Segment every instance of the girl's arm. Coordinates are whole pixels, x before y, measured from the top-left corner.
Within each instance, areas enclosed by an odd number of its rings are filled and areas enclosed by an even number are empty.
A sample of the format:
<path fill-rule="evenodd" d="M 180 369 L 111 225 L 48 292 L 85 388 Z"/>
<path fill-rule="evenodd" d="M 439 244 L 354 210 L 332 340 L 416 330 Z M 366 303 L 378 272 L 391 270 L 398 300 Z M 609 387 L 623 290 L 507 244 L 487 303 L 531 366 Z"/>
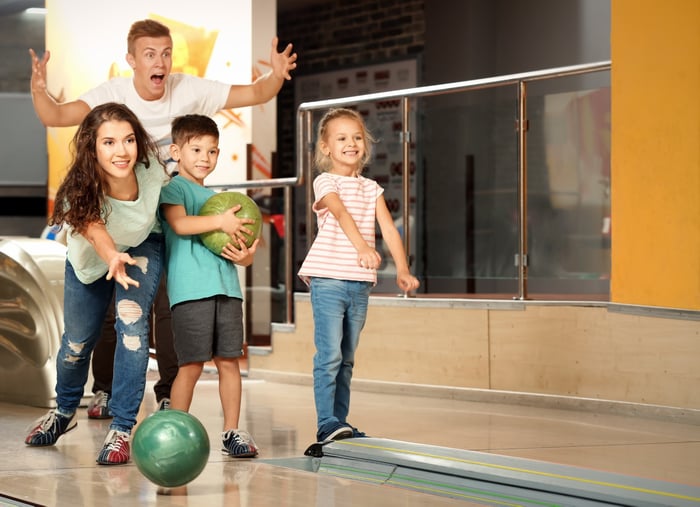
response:
<path fill-rule="evenodd" d="M 338 221 L 343 231 L 356 249 L 358 253 L 358 264 L 362 267 L 369 269 L 377 269 L 381 263 L 381 256 L 374 248 L 370 247 L 362 236 L 354 220 L 348 211 L 337 193 L 332 192 L 325 195 L 319 202 L 319 207 L 326 207 Z"/>
<path fill-rule="evenodd" d="M 410 273 L 406 255 L 402 239 L 396 227 L 383 195 L 377 199 L 376 215 L 383 239 L 386 243 L 396 266 L 397 272 L 397 286 L 407 292 L 419 288 L 419 281 Z"/>
<path fill-rule="evenodd" d="M 125 267 L 126 264 L 133 265 L 137 262 L 127 253 L 118 251 L 112 238 L 108 232 L 104 223 L 100 222 L 96 222 L 88 225 L 85 231 L 82 235 L 93 247 L 97 253 L 105 262 L 108 266 L 107 280 L 113 279 L 118 283 L 126 290 L 132 285 L 139 288 L 139 283 L 128 276 Z"/>
<path fill-rule="evenodd" d="M 245 227 L 244 224 L 251 224 L 256 221 L 247 218 L 241 219 L 234 214 L 242 207 L 238 205 L 225 211 L 221 214 L 208 216 L 188 215 L 183 205 L 167 204 L 161 204 L 163 215 L 170 226 L 177 235 L 194 235 L 213 231 L 220 230 L 228 234 L 232 237 L 239 237 L 241 233 L 252 235 L 253 231 Z"/>

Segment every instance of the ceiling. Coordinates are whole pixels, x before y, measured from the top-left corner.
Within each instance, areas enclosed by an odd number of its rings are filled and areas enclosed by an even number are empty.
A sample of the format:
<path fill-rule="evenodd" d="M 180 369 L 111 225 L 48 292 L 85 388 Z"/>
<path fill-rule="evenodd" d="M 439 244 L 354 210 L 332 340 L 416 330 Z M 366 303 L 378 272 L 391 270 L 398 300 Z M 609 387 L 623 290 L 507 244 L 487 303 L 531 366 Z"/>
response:
<path fill-rule="evenodd" d="M 45 0 L 0 0 L 0 16 L 16 14 L 30 7 L 45 7 Z M 319 4 L 324 2 L 324 0 L 277 0 L 277 7 L 278 11 L 287 11 Z"/>
<path fill-rule="evenodd" d="M 0 16 L 10 15 L 15 14 L 21 12 L 26 9 L 32 7 L 45 7 L 45 0 L 0 0 Z"/>

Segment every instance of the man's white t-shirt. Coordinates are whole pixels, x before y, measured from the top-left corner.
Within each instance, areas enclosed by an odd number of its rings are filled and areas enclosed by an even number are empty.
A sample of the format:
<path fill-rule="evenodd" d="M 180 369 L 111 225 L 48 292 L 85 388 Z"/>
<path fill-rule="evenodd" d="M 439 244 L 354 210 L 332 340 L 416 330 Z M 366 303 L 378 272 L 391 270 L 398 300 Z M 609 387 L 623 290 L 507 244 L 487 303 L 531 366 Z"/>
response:
<path fill-rule="evenodd" d="M 158 145 L 162 161 L 166 161 L 170 158 L 169 149 L 171 142 L 171 123 L 174 118 L 187 114 L 201 114 L 211 117 L 224 108 L 230 89 L 229 84 L 180 73 L 169 74 L 164 96 L 157 100 L 148 101 L 141 98 L 135 89 L 132 77 L 115 77 L 81 95 L 78 99 L 87 103 L 90 108 L 109 102 L 115 102 L 124 104 L 131 109 Z"/>

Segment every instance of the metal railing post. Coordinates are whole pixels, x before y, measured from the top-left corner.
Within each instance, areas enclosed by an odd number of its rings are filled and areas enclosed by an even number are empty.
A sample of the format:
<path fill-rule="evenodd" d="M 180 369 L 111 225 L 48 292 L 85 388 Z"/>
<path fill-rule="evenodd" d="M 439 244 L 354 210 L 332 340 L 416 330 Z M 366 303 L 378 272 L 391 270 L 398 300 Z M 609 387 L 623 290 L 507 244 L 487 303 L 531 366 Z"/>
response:
<path fill-rule="evenodd" d="M 528 238 L 527 229 L 528 225 L 527 214 L 527 132 L 528 128 L 527 119 L 527 85 L 525 81 L 518 82 L 518 117 L 517 123 L 518 135 L 518 165 L 519 179 L 518 186 L 519 208 L 519 249 L 517 261 L 518 267 L 518 299 L 523 300 L 527 298 L 528 254 Z"/>
<path fill-rule="evenodd" d="M 410 155 L 411 133 L 409 129 L 409 123 L 410 103 L 408 97 L 404 97 L 401 102 L 402 108 L 402 148 L 403 152 L 402 175 L 402 214 L 404 237 L 404 248 L 409 268 L 412 264 L 413 252 L 411 251 L 410 242 L 411 233 L 409 225 L 410 215 Z"/>
<path fill-rule="evenodd" d="M 284 186 L 284 225 L 285 243 L 284 254 L 285 276 L 285 301 L 286 305 L 285 312 L 285 324 L 291 324 L 294 322 L 293 317 L 293 280 L 294 276 L 293 269 L 293 249 L 290 244 L 293 240 L 293 228 L 292 219 L 293 215 L 292 208 L 292 186 Z"/>

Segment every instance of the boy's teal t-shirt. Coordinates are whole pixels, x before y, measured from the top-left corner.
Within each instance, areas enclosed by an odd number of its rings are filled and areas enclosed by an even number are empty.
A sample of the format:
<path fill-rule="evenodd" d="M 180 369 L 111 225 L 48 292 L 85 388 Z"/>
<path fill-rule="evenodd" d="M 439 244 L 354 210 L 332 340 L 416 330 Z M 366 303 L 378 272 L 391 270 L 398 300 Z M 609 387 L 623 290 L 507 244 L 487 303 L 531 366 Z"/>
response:
<path fill-rule="evenodd" d="M 160 208 L 159 215 L 166 242 L 166 257 L 167 291 L 171 307 L 182 302 L 202 299 L 218 295 L 223 295 L 243 299 L 236 264 L 215 254 L 206 248 L 198 235 L 178 235 L 170 228 Z M 178 175 L 174 177 L 160 192 L 160 205 L 165 204 L 182 205 L 188 215 L 198 215 L 199 211 L 208 198 L 215 194 L 214 191 L 190 181 Z"/>

